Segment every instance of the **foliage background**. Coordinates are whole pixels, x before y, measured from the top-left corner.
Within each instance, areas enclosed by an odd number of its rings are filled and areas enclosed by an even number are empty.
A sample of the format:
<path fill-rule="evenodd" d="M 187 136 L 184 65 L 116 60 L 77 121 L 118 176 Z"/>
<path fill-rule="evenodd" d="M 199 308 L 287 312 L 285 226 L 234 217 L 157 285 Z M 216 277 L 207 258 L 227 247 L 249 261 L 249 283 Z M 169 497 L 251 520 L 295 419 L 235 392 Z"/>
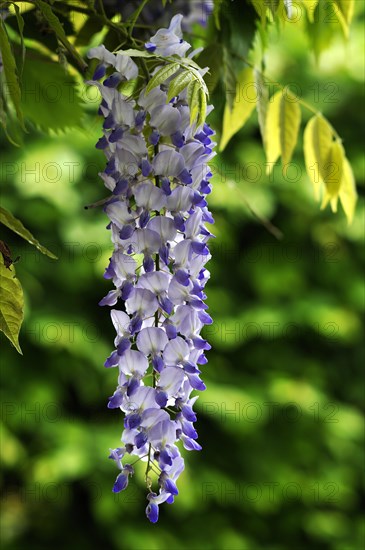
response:
<path fill-rule="evenodd" d="M 214 163 L 219 170 L 210 203 L 216 220 L 208 301 L 215 324 L 205 332 L 213 347 L 204 374 L 208 389 L 198 400 L 201 453 L 190 453 L 179 485 L 180 493 L 173 506 L 165 506 L 157 526 L 144 519 L 145 497 L 141 471 L 124 494 L 112 495 L 115 469 L 107 457 L 109 447 L 117 447 L 122 427 L 121 414 L 106 409 L 107 398 L 115 387 L 115 373 L 102 368 L 114 337 L 108 311 L 96 305 L 110 285 L 101 278 L 111 249 L 104 214 L 98 209 L 85 211 L 83 206 L 101 198 L 104 191 L 97 173 L 104 165 L 103 155 L 93 147 L 101 132 L 95 104 L 90 98 L 82 128 L 47 135 L 35 129 L 25 136 L 23 146 L 16 150 L 1 136 L 3 203 L 60 259 L 55 262 L 40 254 L 9 231 L 2 232 L 14 255 L 21 257 L 15 268 L 25 290 L 26 314 L 20 340 L 24 356 L 19 356 L 1 336 L 2 437 L 1 444 L 2 481 L 1 534 L 4 549 L 23 549 L 104 547 L 127 550 L 203 549 L 246 550 L 287 550 L 292 549 L 357 550 L 363 547 L 364 535 L 360 512 L 364 499 L 361 470 L 363 455 L 363 385 L 360 368 L 362 362 L 363 266 L 364 170 L 362 152 L 363 37 L 361 12 L 352 27 L 350 43 L 345 44 L 338 36 L 316 65 L 308 53 L 305 35 L 289 25 L 279 34 L 272 30 L 267 67 L 273 80 L 300 85 L 302 97 L 323 111 L 344 139 L 347 155 L 353 166 L 360 196 L 354 223 L 348 227 L 344 214 L 318 211 L 299 151 L 293 159 L 302 173 L 297 182 L 284 177 L 278 164 L 271 179 L 265 176 L 265 161 L 256 121 L 249 122 Z M 251 211 L 278 226 L 284 237 L 279 242 Z M 219 104 L 210 121 L 219 129 Z M 40 117 L 44 103 L 33 104 L 35 118 Z"/>

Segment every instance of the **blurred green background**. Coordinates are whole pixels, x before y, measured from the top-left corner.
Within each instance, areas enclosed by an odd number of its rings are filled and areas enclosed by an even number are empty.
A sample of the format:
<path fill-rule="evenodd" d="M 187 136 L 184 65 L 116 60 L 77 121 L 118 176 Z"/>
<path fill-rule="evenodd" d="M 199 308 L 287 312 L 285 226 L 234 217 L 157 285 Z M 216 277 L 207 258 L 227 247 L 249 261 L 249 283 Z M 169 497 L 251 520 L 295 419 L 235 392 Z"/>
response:
<path fill-rule="evenodd" d="M 215 324 L 204 331 L 212 346 L 204 376 L 208 388 L 197 401 L 201 453 L 186 453 L 186 469 L 179 481 L 180 493 L 173 506 L 163 505 L 158 525 L 149 524 L 143 513 L 146 505 L 143 472 L 138 470 L 127 491 L 116 496 L 110 491 L 117 471 L 108 458 L 108 448 L 118 447 L 123 426 L 121 413 L 105 408 L 116 384 L 115 370 L 104 370 L 103 362 L 112 349 L 114 336 L 108 310 L 96 304 L 111 286 L 102 276 L 111 250 L 105 217 L 100 209 L 84 210 L 84 206 L 106 195 L 97 173 L 104 167 L 103 155 L 93 147 L 101 132 L 101 123 L 91 103 L 83 129 L 47 136 L 34 130 L 18 150 L 1 138 L 3 203 L 60 259 L 54 262 L 2 228 L 2 238 L 9 244 L 14 257 L 21 256 L 15 267 L 26 296 L 25 320 L 20 337 L 22 357 L 1 337 L 2 464 L 1 542 L 6 549 L 97 548 L 132 550 L 257 550 L 300 550 L 309 547 L 324 550 L 359 550 L 364 547 L 364 533 L 360 511 L 363 504 L 363 382 L 360 369 L 364 358 L 362 323 L 364 300 L 363 271 L 364 170 L 362 154 L 363 33 L 361 20 L 355 22 L 348 45 L 338 38 L 316 66 L 308 55 L 305 35 L 289 25 L 280 36 L 272 32 L 267 73 L 275 80 L 300 86 L 300 96 L 326 114 L 342 138 L 356 177 L 360 197 L 354 222 L 348 227 L 343 212 L 320 211 L 304 170 L 301 143 L 297 148 L 292 171 L 284 177 L 279 164 L 270 179 L 265 176 L 265 158 L 254 116 L 213 163 L 218 173 L 210 203 L 215 219 L 208 301 Z M 284 235 L 279 241 L 258 218 L 269 219 Z M 211 124 L 218 126 L 220 112 L 211 115 Z"/>

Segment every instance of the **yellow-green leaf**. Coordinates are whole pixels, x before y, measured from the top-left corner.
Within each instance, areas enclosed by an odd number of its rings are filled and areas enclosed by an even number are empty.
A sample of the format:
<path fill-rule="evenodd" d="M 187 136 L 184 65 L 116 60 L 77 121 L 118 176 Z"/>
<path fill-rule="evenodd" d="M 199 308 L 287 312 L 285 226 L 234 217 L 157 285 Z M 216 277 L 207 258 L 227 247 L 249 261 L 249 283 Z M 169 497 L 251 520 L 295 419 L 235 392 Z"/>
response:
<path fill-rule="evenodd" d="M 253 6 L 258 15 L 260 16 L 261 20 L 264 20 L 266 17 L 267 2 L 262 2 L 262 0 L 251 0 L 251 3 Z"/>
<path fill-rule="evenodd" d="M 207 100 L 206 95 L 203 89 L 201 87 L 199 90 L 199 110 L 197 123 L 197 127 L 201 126 L 204 123 L 206 115 L 207 105 Z"/>
<path fill-rule="evenodd" d="M 351 166 L 347 158 L 345 158 L 343 164 L 343 172 L 341 184 L 339 192 L 339 197 L 347 218 L 349 224 L 352 223 L 353 218 L 356 204 L 357 200 L 357 196 L 355 180 Z"/>
<path fill-rule="evenodd" d="M 220 143 L 220 150 L 223 151 L 229 141 L 247 121 L 256 105 L 257 95 L 257 91 L 255 83 L 253 68 L 245 68 L 237 77 L 235 97 L 232 110 L 231 111 L 227 101 L 224 112 L 222 135 Z"/>
<path fill-rule="evenodd" d="M 332 197 L 338 194 L 340 188 L 343 172 L 343 164 L 345 156 L 344 150 L 342 145 L 340 141 L 336 140 L 337 141 L 332 142 L 327 162 L 324 168 L 324 181 L 328 194 Z"/>
<path fill-rule="evenodd" d="M 297 141 L 301 118 L 301 112 L 297 98 L 289 92 L 282 95 L 280 103 L 280 121 L 279 125 L 280 133 L 280 145 L 282 162 L 283 166 L 287 165 L 290 161 Z"/>
<path fill-rule="evenodd" d="M 25 228 L 21 221 L 13 216 L 9 211 L 2 207 L 0 207 L 0 223 L 2 223 L 38 249 L 42 253 L 48 256 L 53 259 L 58 259 L 55 255 L 45 247 L 40 244 L 38 240 L 34 238 L 30 231 Z"/>
<path fill-rule="evenodd" d="M 281 152 L 280 135 L 280 107 L 282 95 L 282 91 L 279 91 L 271 98 L 268 107 L 265 128 L 265 137 L 264 142 L 267 161 L 267 174 L 270 174 L 275 163 L 279 157 Z"/>
<path fill-rule="evenodd" d="M 19 281 L 15 276 L 14 266 L 12 265 L 7 269 L 0 257 L 0 329 L 15 347 L 20 354 L 22 354 L 18 339 L 20 330 L 24 315 L 23 311 L 24 303 L 22 288 Z"/>
<path fill-rule="evenodd" d="M 301 118 L 301 113 L 297 98 L 287 90 L 285 93 L 279 90 L 271 99 L 268 107 L 265 132 L 265 141 L 267 161 L 267 173 L 270 174 L 277 159 L 281 156 L 283 166 L 287 165 L 290 161 L 297 141 Z"/>
<path fill-rule="evenodd" d="M 267 112 L 269 99 L 269 92 L 264 79 L 263 75 L 260 71 L 256 69 L 254 73 L 257 92 L 257 101 L 256 106 L 258 117 L 259 126 L 262 139 L 265 150 L 266 150 L 265 139 L 265 132 Z"/>
<path fill-rule="evenodd" d="M 304 132 L 304 152 L 306 168 L 309 177 L 313 185 L 316 199 L 318 199 L 321 185 L 324 181 L 326 173 L 325 168 L 333 140 L 333 132 L 331 126 L 321 114 L 317 114 L 309 120 Z"/>
<path fill-rule="evenodd" d="M 324 178 L 325 188 L 321 208 L 325 208 L 330 201 L 333 213 L 337 211 L 338 194 L 341 184 L 343 172 L 343 164 L 345 156 L 343 147 L 340 141 L 336 140 L 331 145 L 327 161 L 324 167 Z"/>
<path fill-rule="evenodd" d="M 335 7 L 335 12 L 341 24 L 344 33 L 347 38 L 349 33 L 349 28 L 353 17 L 354 11 L 354 0 L 333 0 Z"/>
<path fill-rule="evenodd" d="M 302 0 L 302 4 L 305 6 L 307 13 L 309 21 L 312 23 L 314 22 L 314 15 L 315 9 L 319 1 L 320 0 Z"/>

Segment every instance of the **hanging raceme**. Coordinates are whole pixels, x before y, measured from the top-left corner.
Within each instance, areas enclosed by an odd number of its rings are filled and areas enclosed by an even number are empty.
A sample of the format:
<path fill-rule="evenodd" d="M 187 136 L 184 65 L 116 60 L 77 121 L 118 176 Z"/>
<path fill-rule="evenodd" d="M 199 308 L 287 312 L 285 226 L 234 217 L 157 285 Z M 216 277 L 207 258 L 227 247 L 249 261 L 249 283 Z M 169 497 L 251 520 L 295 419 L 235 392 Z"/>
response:
<path fill-rule="evenodd" d="M 198 396 L 192 396 L 193 390 L 205 390 L 199 366 L 207 362 L 205 351 L 211 347 L 200 335 L 202 327 L 213 322 L 206 310 L 204 287 L 210 275 L 205 265 L 210 258 L 207 241 L 213 236 L 204 224 L 214 222 L 205 197 L 211 192 L 209 162 L 214 157 L 212 137 L 214 133 L 199 113 L 191 116 L 205 101 L 206 90 L 201 84 L 203 72 L 185 55 L 190 45 L 183 40 L 180 26 L 182 15 L 173 17 L 169 29 L 160 29 L 145 46 L 155 66 L 154 73 L 135 97 L 128 97 L 118 90 L 119 84 L 142 76 L 135 62 L 124 52 L 111 53 L 103 46 L 90 50 L 89 57 L 100 60 L 91 83 L 98 87 L 102 97 L 99 113 L 104 117 L 103 134 L 96 146 L 104 151 L 107 161 L 105 171 L 100 175 L 111 195 L 105 205 L 114 250 L 104 277 L 112 280 L 115 287 L 99 304 L 112 306 L 111 317 L 116 331 L 115 348 L 105 363 L 105 367 L 115 367 L 118 372 L 118 385 L 108 404 L 108 408 L 119 408 L 124 414 L 124 428 L 121 447 L 111 450 L 110 454 L 120 471 L 113 488 L 114 493 L 124 490 L 134 472 L 130 457 L 146 462 L 145 480 L 148 489 L 146 514 L 151 522 L 157 522 L 160 503 L 173 501 L 178 492 L 176 482 L 185 465 L 178 446 L 180 440 L 186 450 L 201 450 L 194 425 L 197 417 L 192 407 Z"/>

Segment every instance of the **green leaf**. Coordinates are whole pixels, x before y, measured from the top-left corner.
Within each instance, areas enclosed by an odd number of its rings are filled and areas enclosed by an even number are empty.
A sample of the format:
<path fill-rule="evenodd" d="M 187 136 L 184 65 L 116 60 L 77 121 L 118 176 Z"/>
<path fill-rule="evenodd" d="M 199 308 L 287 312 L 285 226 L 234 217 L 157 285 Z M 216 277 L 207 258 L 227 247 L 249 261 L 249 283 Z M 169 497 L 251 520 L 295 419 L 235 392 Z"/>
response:
<path fill-rule="evenodd" d="M 314 21 L 314 13 L 316 8 L 319 1 L 320 0 L 302 0 L 302 4 L 305 6 L 307 13 L 308 18 L 311 23 L 315 22 Z"/>
<path fill-rule="evenodd" d="M 13 265 L 6 268 L 2 260 L 0 263 L 0 329 L 15 347 L 20 354 L 22 354 L 18 339 L 20 330 L 24 315 L 23 311 L 24 305 L 23 291 L 19 281 L 15 276 L 15 271 Z"/>
<path fill-rule="evenodd" d="M 334 0 L 335 4 L 337 4 L 348 26 L 349 25 L 350 25 L 354 14 L 354 10 L 355 4 L 354 0 Z"/>
<path fill-rule="evenodd" d="M 207 104 L 207 100 L 205 91 L 200 87 L 199 90 L 199 108 L 197 124 L 198 127 L 202 124 L 204 123 L 206 116 Z"/>
<path fill-rule="evenodd" d="M 132 49 L 128 49 L 126 50 L 118 50 L 114 53 L 121 55 L 126 55 L 132 57 L 139 57 L 146 58 L 157 57 L 153 54 L 143 50 Z"/>
<path fill-rule="evenodd" d="M 84 71 L 87 67 L 87 65 L 75 48 L 69 41 L 64 30 L 63 26 L 58 18 L 52 10 L 51 6 L 42 0 L 34 0 L 35 4 L 41 12 L 47 22 L 58 38 L 70 54 L 75 60 L 82 71 Z"/>
<path fill-rule="evenodd" d="M 21 93 L 15 60 L 13 54 L 5 27 L 1 18 L 0 19 L 0 48 L 8 92 L 16 111 L 17 117 L 23 129 L 25 130 L 23 115 L 21 107 Z"/>
<path fill-rule="evenodd" d="M 15 141 L 10 134 L 8 130 L 7 123 L 7 116 L 4 107 L 4 102 L 1 94 L 0 97 L 0 123 L 9 142 L 13 145 L 20 148 L 20 144 Z"/>
<path fill-rule="evenodd" d="M 18 65 L 19 71 L 19 75 L 21 81 L 23 69 L 26 49 L 25 48 L 23 33 L 24 27 L 24 20 L 20 12 L 20 10 L 18 5 L 14 3 L 12 3 L 13 7 L 14 7 L 17 20 L 18 28 L 21 41 L 21 55 L 20 60 Z"/>
<path fill-rule="evenodd" d="M 198 81 L 194 79 L 189 85 L 187 91 L 187 98 L 188 104 L 190 111 L 190 123 L 191 125 L 198 115 L 199 110 L 200 106 L 200 86 Z"/>
<path fill-rule="evenodd" d="M 22 106 L 25 115 L 39 127 L 45 130 L 60 130 L 76 126 L 80 124 L 83 114 L 81 103 L 77 93 L 75 79 L 66 73 L 61 66 L 34 50 L 29 50 L 23 71 L 24 83 L 22 97 Z"/>
<path fill-rule="evenodd" d="M 256 105 L 257 91 L 252 68 L 246 68 L 237 76 L 236 91 L 232 111 L 226 103 L 224 113 L 222 134 L 220 144 L 220 151 L 223 151 L 229 141 L 243 126 L 250 116 Z"/>
<path fill-rule="evenodd" d="M 205 92 L 206 96 L 210 97 L 209 96 L 209 92 L 203 77 L 202 76 L 199 71 L 200 71 L 200 68 L 196 69 L 192 67 L 191 67 L 187 70 L 190 70 L 194 76 L 195 78 L 199 83 L 200 88 Z"/>
<path fill-rule="evenodd" d="M 273 167 L 280 155 L 281 148 L 280 139 L 280 107 L 282 92 L 280 91 L 270 98 L 270 102 L 267 110 L 267 114 L 265 126 L 265 136 L 264 140 L 267 163 L 267 172 L 268 176 L 272 172 Z"/>
<path fill-rule="evenodd" d="M 257 14 L 259 15 L 262 22 L 266 19 L 266 14 L 267 2 L 262 2 L 262 0 L 251 0 L 251 4 L 252 4 Z"/>
<path fill-rule="evenodd" d="M 21 221 L 13 216 L 9 211 L 2 207 L 0 207 L 0 222 L 23 238 L 38 249 L 42 253 L 48 256 L 53 259 L 58 259 L 55 255 L 45 247 L 40 244 L 38 240 L 34 238 L 32 234 L 25 228 Z"/>
<path fill-rule="evenodd" d="M 348 223 L 351 224 L 353 219 L 356 204 L 357 200 L 357 194 L 354 176 L 351 166 L 347 158 L 345 158 L 343 164 L 343 172 L 341 184 L 339 193 L 339 197 L 344 210 L 347 217 Z"/>
<path fill-rule="evenodd" d="M 280 2 L 279 0 L 265 0 L 264 4 L 268 6 L 273 16 L 275 16 Z"/>
<path fill-rule="evenodd" d="M 146 93 L 149 93 L 152 89 L 166 81 L 170 77 L 178 71 L 180 67 L 180 63 L 170 63 L 159 69 L 151 79 L 148 84 L 146 88 Z"/>
<path fill-rule="evenodd" d="M 325 118 L 321 114 L 317 114 L 309 120 L 304 132 L 304 152 L 306 168 L 309 177 L 313 185 L 316 199 L 318 199 L 320 188 L 324 181 L 326 175 L 326 171 L 325 167 L 328 159 L 333 140 L 333 130 Z"/>
<path fill-rule="evenodd" d="M 177 96 L 180 92 L 186 88 L 193 79 L 193 74 L 189 71 L 183 71 L 174 78 L 170 83 L 168 90 L 167 99 L 168 103 L 172 98 Z"/>

